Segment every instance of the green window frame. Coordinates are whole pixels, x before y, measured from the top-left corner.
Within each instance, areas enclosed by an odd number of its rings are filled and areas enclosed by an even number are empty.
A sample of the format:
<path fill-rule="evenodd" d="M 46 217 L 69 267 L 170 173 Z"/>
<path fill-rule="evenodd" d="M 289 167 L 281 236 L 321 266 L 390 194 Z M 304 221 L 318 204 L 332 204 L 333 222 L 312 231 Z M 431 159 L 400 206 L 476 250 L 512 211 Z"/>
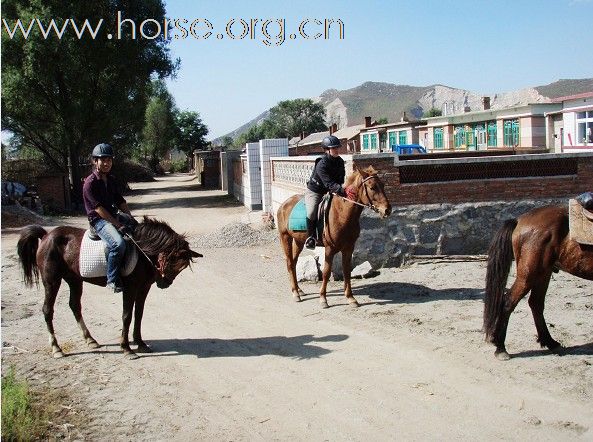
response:
<path fill-rule="evenodd" d="M 443 149 L 444 145 L 443 144 L 443 128 L 435 128 L 434 131 L 433 142 L 434 140 L 434 149 Z"/>
<path fill-rule="evenodd" d="M 363 139 L 362 148 L 364 150 L 368 150 L 369 148 L 369 135 L 367 134 L 363 134 L 362 139 Z"/>
<path fill-rule="evenodd" d="M 395 131 L 390 131 L 388 134 L 388 149 L 390 152 L 393 148 L 393 146 L 397 145 L 397 135 Z"/>
<path fill-rule="evenodd" d="M 504 121 L 503 125 L 504 131 L 504 147 L 513 147 L 519 144 L 519 121 L 516 119 L 512 120 L 508 120 Z"/>
<path fill-rule="evenodd" d="M 399 145 L 403 145 L 407 144 L 407 131 L 399 131 L 398 136 L 398 143 Z"/>
<path fill-rule="evenodd" d="M 487 146 L 490 147 L 496 147 L 497 145 L 497 125 L 495 121 L 492 121 L 487 124 Z"/>
<path fill-rule="evenodd" d="M 465 127 L 463 126 L 456 126 L 454 129 L 454 142 L 455 148 L 459 148 L 463 146 L 465 142 Z"/>
<path fill-rule="evenodd" d="M 465 144 L 468 149 L 471 147 L 475 147 L 475 135 L 474 131 L 475 127 L 473 127 L 469 126 L 465 133 Z"/>
<path fill-rule="evenodd" d="M 377 149 L 378 145 L 378 138 L 376 133 L 372 133 L 371 135 L 370 133 L 370 146 L 371 150 L 373 150 Z"/>

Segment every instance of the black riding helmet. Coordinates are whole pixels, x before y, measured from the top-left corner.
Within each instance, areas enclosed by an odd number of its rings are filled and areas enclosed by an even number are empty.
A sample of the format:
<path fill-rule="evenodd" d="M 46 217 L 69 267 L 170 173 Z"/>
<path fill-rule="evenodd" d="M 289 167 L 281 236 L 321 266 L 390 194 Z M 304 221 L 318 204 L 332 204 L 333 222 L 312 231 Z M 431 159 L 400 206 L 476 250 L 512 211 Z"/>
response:
<path fill-rule="evenodd" d="M 106 143 L 102 143 L 95 146 L 92 152 L 92 157 L 95 158 L 109 157 L 113 158 L 114 155 L 112 146 L 110 144 Z"/>
<path fill-rule="evenodd" d="M 333 148 L 340 147 L 340 140 L 335 136 L 332 135 L 325 137 L 322 142 L 322 145 L 324 149 L 328 149 Z"/>

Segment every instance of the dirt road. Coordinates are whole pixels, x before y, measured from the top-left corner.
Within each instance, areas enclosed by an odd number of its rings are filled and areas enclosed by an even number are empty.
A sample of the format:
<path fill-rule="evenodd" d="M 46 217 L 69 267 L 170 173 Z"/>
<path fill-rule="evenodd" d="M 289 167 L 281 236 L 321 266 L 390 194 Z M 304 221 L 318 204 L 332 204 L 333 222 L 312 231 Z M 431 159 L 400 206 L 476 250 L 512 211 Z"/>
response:
<path fill-rule="evenodd" d="M 26 289 L 20 280 L 15 249 L 18 234 L 13 230 L 2 230 L 2 369 L 12 365 L 33 383 L 69 392 L 69 409 L 88 418 L 82 428 L 70 427 L 66 433 L 71 437 L 92 440 L 482 440 L 593 440 L 593 284 L 562 273 L 553 276 L 545 311 L 552 335 L 567 347 L 563 357 L 541 350 L 535 340 L 535 328 L 525 300 L 512 317 L 506 346 L 514 359 L 498 362 L 480 332 L 485 262 L 422 262 L 403 269 L 384 270 L 376 278 L 354 281 L 354 294 L 362 305 L 358 310 L 348 306 L 340 292 L 342 283 L 330 283 L 329 310 L 319 310 L 316 284 L 303 285 L 308 295 L 301 304 L 292 301 L 279 244 L 271 243 L 255 247 L 198 249 L 204 256 L 191 271 L 185 270 L 168 290 L 150 289 L 143 324 L 143 338 L 156 351 L 131 361 L 121 355 L 118 346 L 121 311 L 121 297 L 85 283 L 83 306 L 87 327 L 103 347 L 98 350 L 87 350 L 68 306 L 66 289 L 62 286 L 56 307 L 55 324 L 57 336 L 70 356 L 52 360 L 41 310 L 43 289 Z M 248 211 L 218 191 L 203 191 L 185 175 L 135 185 L 130 201 L 133 212 L 168 220 L 175 230 L 187 233 L 191 241 L 228 223 L 250 219 Z M 76 218 L 63 221 L 83 226 L 85 220 Z"/>

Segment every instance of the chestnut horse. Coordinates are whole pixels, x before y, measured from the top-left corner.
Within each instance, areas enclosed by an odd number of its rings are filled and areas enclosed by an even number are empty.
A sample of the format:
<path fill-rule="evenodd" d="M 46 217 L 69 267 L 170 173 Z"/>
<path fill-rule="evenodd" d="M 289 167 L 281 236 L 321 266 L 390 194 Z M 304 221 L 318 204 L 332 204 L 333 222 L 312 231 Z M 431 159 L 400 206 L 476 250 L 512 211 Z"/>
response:
<path fill-rule="evenodd" d="M 48 330 L 52 352 L 55 358 L 65 356 L 55 337 L 53 323 L 54 305 L 62 279 L 69 285 L 70 291 L 69 305 L 80 328 L 84 339 L 90 348 L 100 347 L 88 331 L 82 316 L 81 300 L 84 282 L 102 286 L 106 286 L 106 277 L 84 278 L 80 276 L 79 259 L 81 243 L 85 230 L 78 228 L 63 226 L 58 227 L 49 232 L 37 225 L 30 225 L 22 228 L 17 247 L 18 254 L 24 275 L 24 282 L 29 287 L 38 282 L 40 274 L 45 290 L 45 298 L 43 312 Z M 158 288 L 167 288 L 181 271 L 193 262 L 193 258 L 203 256 L 191 250 L 184 236 L 178 234 L 166 223 L 144 217 L 143 221 L 135 229 L 134 238 L 139 247 L 145 253 L 138 252 L 138 261 L 133 271 L 127 276 L 122 278 L 123 286 L 123 324 L 120 345 L 125 355 L 132 358 L 136 355 L 130 348 L 128 335 L 133 309 L 135 315 L 133 338 L 138 347 L 137 352 L 150 352 L 151 350 L 141 337 L 141 324 L 146 297 L 152 284 L 156 281 Z M 105 296 L 122 296 L 111 293 Z"/>
<path fill-rule="evenodd" d="M 548 206 L 529 211 L 518 218 L 507 220 L 491 242 L 487 267 L 483 329 L 486 335 L 486 340 L 496 345 L 495 356 L 499 359 L 507 361 L 510 357 L 505 348 L 505 341 L 509 317 L 519 302 L 527 293 L 531 292 L 528 303 L 533 315 L 539 343 L 550 350 L 558 350 L 562 346 L 550 336 L 543 314 L 545 297 L 552 272 L 562 270 L 584 279 L 593 280 L 593 246 L 579 244 L 569 237 L 569 227 L 568 208 L 560 206 Z M 509 291 L 505 288 L 513 257 L 516 261 L 516 278 Z"/>
<path fill-rule="evenodd" d="M 351 285 L 351 260 L 355 244 L 360 232 L 360 225 L 359 220 L 364 207 L 373 208 L 383 219 L 391 213 L 391 206 L 384 192 L 384 185 L 377 175 L 377 171 L 371 166 L 363 170 L 357 170 L 346 179 L 345 186 L 353 186 L 356 190 L 357 198 L 353 201 L 340 197 L 333 197 L 323 234 L 323 242 L 325 246 L 325 262 L 322 274 L 323 278 L 320 294 L 320 300 L 322 308 L 328 308 L 326 296 L 327 285 L 331 272 L 333 259 L 335 254 L 342 251 L 342 263 L 344 279 L 344 292 L 349 304 L 357 307 L 358 303 L 352 294 Z M 304 293 L 298 285 L 296 275 L 296 264 L 307 237 L 307 231 L 294 231 L 288 229 L 288 221 L 291 210 L 303 195 L 294 195 L 285 201 L 278 210 L 277 217 L 277 222 L 280 238 L 286 259 L 294 300 L 298 302 Z"/>

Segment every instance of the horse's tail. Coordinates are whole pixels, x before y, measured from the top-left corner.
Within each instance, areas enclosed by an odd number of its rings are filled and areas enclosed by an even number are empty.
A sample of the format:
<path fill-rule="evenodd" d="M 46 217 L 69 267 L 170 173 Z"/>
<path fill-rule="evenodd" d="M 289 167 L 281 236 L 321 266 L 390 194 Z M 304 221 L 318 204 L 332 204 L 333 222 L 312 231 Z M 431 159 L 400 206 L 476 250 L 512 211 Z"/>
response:
<path fill-rule="evenodd" d="M 25 285 L 29 287 L 38 282 L 39 278 L 39 272 L 36 259 L 37 252 L 40 238 L 41 240 L 48 232 L 39 225 L 30 225 L 23 228 L 21 231 L 19 240 L 17 244 L 17 251 L 23 272 L 23 278 Z"/>
<path fill-rule="evenodd" d="M 494 334 L 503 313 L 506 300 L 507 291 L 505 290 L 509 272 L 513 258 L 512 237 L 513 232 L 517 225 L 517 219 L 510 219 L 505 221 L 503 225 L 493 238 L 489 248 L 487 266 L 483 321 L 483 330 L 486 336 L 487 341 L 492 342 L 494 338 Z"/>

